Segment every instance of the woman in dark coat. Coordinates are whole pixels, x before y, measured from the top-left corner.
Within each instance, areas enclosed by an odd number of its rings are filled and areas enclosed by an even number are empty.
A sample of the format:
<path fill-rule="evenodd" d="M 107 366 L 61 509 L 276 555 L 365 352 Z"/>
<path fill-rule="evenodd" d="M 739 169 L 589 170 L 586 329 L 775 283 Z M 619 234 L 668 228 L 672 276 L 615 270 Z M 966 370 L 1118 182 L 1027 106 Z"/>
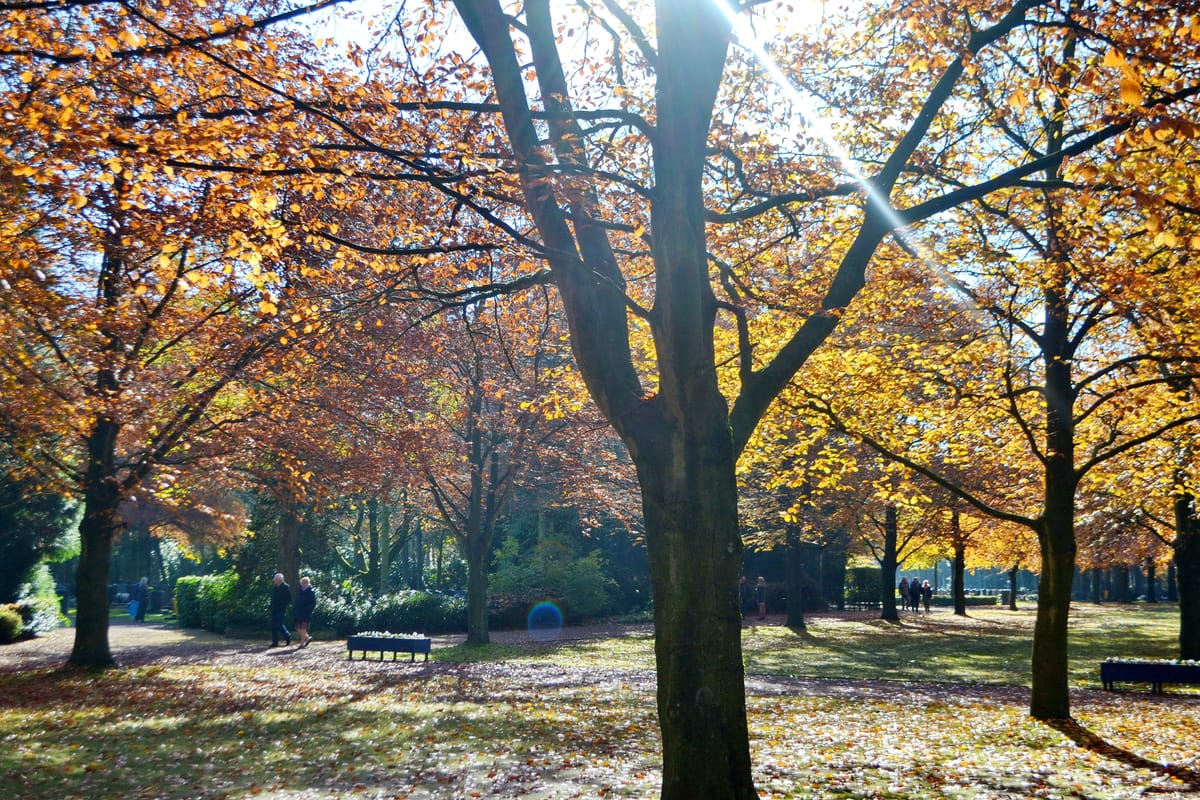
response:
<path fill-rule="evenodd" d="M 915 612 L 919 612 L 921 599 L 921 587 L 919 581 L 915 578 L 910 582 L 909 589 L 909 598 L 911 609 Z"/>
<path fill-rule="evenodd" d="M 300 636 L 300 648 L 306 647 L 311 640 L 310 629 L 312 617 L 316 603 L 316 595 L 308 577 L 301 578 L 295 602 L 294 613 L 294 619 L 295 627 Z"/>

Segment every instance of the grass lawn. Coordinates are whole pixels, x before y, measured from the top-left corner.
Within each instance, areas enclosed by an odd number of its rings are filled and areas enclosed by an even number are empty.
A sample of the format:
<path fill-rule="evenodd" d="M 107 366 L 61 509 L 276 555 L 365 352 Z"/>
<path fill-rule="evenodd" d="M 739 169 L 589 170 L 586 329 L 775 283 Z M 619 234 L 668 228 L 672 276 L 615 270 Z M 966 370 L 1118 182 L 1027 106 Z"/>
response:
<path fill-rule="evenodd" d="M 437 642 L 430 663 L 347 661 L 342 642 L 318 642 L 301 651 L 205 636 L 128 651 L 131 666 L 99 675 L 44 667 L 16 672 L 0 650 L 0 798 L 494 798 L 657 797 L 659 762 L 651 637 L 641 634 L 543 645 L 496 644 L 480 648 Z M 887 625 L 866 615 L 816 615 L 802 634 L 777 626 L 749 626 L 743 631 L 755 780 L 763 798 L 1181 798 L 1200 791 L 1200 692 L 1178 689 L 1160 697 L 1139 691 L 1099 692 L 1098 662 L 1109 655 L 1168 657 L 1174 650 L 1177 608 L 1078 606 L 1073 613 L 1072 669 L 1074 726 L 1051 727 L 1026 716 L 1031 611 L 974 610 L 967 620 L 942 612 Z M 122 626 L 142 633 L 159 626 Z"/>

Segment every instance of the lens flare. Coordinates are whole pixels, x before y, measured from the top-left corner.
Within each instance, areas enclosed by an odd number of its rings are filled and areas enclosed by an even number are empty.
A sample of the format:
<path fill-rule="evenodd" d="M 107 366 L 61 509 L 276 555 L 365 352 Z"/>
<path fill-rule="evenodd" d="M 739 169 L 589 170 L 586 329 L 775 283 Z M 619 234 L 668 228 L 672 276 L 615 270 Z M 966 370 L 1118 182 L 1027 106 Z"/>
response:
<path fill-rule="evenodd" d="M 529 635 L 534 641 L 545 642 L 556 640 L 561 633 L 563 622 L 562 612 L 555 603 L 548 601 L 543 601 L 534 606 L 529 612 L 527 620 Z"/>

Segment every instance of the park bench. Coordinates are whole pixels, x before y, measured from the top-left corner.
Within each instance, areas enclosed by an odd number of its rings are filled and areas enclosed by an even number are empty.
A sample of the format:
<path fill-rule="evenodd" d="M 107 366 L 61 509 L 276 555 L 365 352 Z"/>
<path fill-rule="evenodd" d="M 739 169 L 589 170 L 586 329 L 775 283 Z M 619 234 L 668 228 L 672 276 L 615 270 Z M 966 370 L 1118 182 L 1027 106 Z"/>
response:
<path fill-rule="evenodd" d="M 1103 661 L 1100 666 L 1102 684 L 1106 690 L 1112 690 L 1115 682 L 1144 683 L 1150 684 L 1152 693 L 1161 694 L 1163 684 L 1200 685 L 1200 665 L 1181 663 L 1144 661 Z"/>
<path fill-rule="evenodd" d="M 392 652 L 392 661 L 396 660 L 398 653 L 410 653 L 410 661 L 415 661 L 415 654 L 420 653 L 424 654 L 424 660 L 428 662 L 428 657 L 431 650 L 431 638 L 419 636 L 388 636 L 352 635 L 347 638 L 348 659 L 352 659 L 354 651 L 362 651 L 362 659 L 366 659 L 367 652 L 379 652 L 379 660 L 384 660 L 385 653 Z"/>

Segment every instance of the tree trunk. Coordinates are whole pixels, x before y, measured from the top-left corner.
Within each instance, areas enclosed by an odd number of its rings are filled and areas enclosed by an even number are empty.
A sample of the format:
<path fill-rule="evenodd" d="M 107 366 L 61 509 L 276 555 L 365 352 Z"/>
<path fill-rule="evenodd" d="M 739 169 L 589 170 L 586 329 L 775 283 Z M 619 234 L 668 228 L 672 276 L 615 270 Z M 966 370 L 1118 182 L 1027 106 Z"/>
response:
<path fill-rule="evenodd" d="M 68 661 L 69 665 L 92 668 L 106 668 L 115 664 L 108 641 L 109 619 L 109 574 L 114 541 L 122 526 L 118 510 L 121 496 L 115 468 L 115 445 L 120 426 L 111 419 L 100 418 L 87 442 L 88 462 L 84 483 L 84 513 L 80 525 L 81 546 L 76 577 L 77 614 L 74 643 Z"/>
<path fill-rule="evenodd" d="M 636 461 L 641 483 L 654 598 L 655 646 L 658 681 L 658 708 L 663 750 L 662 799 L 669 800 L 715 799 L 744 800 L 757 797 L 752 781 L 745 706 L 738 583 L 743 565 L 737 514 L 733 452 L 724 419 L 709 414 L 710 433 L 698 433 L 699 424 L 688 425 L 651 453 L 639 453 Z M 704 415 L 696 409 L 693 424 Z"/>
<path fill-rule="evenodd" d="M 412 567 L 414 571 L 410 585 L 414 588 L 422 590 L 426 589 L 424 575 L 425 553 L 422 518 L 418 517 L 412 523 L 415 527 L 413 542 L 413 562 Z"/>
<path fill-rule="evenodd" d="M 372 587 L 379 593 L 383 594 L 380 587 L 381 575 L 381 555 L 380 550 L 382 545 L 380 533 L 379 501 L 377 496 L 371 496 L 367 502 L 368 532 L 367 561 L 367 569 L 364 578 L 365 585 Z"/>
<path fill-rule="evenodd" d="M 1193 506 L 1194 500 L 1190 495 L 1182 495 L 1175 499 L 1175 524 L 1176 528 L 1174 560 L 1180 612 L 1179 655 L 1180 659 L 1200 660 L 1200 529 L 1195 518 Z"/>
<path fill-rule="evenodd" d="M 1125 564 L 1119 564 L 1113 566 L 1111 571 L 1113 576 L 1114 596 L 1114 600 L 1119 603 L 1128 604 L 1133 600 L 1131 589 L 1130 572 L 1129 566 Z"/>
<path fill-rule="evenodd" d="M 1103 591 L 1101 570 L 1094 567 L 1089 570 L 1091 593 L 1091 599 L 1094 604 L 1103 604 Z"/>
<path fill-rule="evenodd" d="M 378 593 L 382 596 L 390 590 L 390 575 L 392 567 L 392 558 L 394 545 L 391 522 L 391 514 L 392 508 L 390 503 L 384 503 L 380 510 L 380 535 L 379 539 L 380 547 L 378 571 Z"/>
<path fill-rule="evenodd" d="M 479 539 L 475 537 L 469 550 L 465 555 L 468 565 L 467 642 L 471 644 L 485 644 L 489 642 L 487 599 L 487 563 L 488 547 L 478 547 Z"/>
<path fill-rule="evenodd" d="M 893 505 L 888 505 L 885 509 L 884 532 L 884 546 L 883 555 L 880 561 L 881 569 L 881 618 L 891 622 L 899 622 L 900 618 L 896 605 L 897 590 L 896 586 L 898 534 L 897 508 Z"/>
<path fill-rule="evenodd" d="M 1018 610 L 1017 604 L 1018 578 L 1019 566 L 1015 565 L 1008 571 L 1009 585 L 1009 610 L 1014 611 Z M 1074 580 L 1074 568 L 1072 571 L 1072 585 Z"/>
<path fill-rule="evenodd" d="M 1147 557 L 1145 561 L 1144 572 L 1145 573 L 1146 599 L 1147 603 L 1155 604 L 1159 603 L 1157 585 L 1157 567 L 1153 557 Z"/>
<path fill-rule="evenodd" d="M 805 591 L 807 580 L 806 570 L 805 545 L 801 543 L 796 530 L 789 530 L 787 536 L 787 549 L 786 553 L 787 573 L 786 590 L 787 594 L 786 607 L 786 626 L 795 630 L 805 630 L 806 626 L 804 617 Z"/>
<path fill-rule="evenodd" d="M 299 573 L 299 532 L 302 522 L 297 507 L 296 499 L 289 494 L 280 501 L 279 542 L 277 557 L 278 564 L 277 569 L 284 577 L 294 593 L 298 587 Z"/>
<path fill-rule="evenodd" d="M 1042 342 L 1043 348 L 1046 413 L 1045 430 L 1045 482 L 1042 514 L 1037 530 L 1042 561 L 1032 655 L 1031 716 L 1041 720 L 1070 718 L 1068 671 L 1068 621 L 1077 548 L 1074 527 L 1074 506 L 1078 479 L 1074 462 L 1075 445 L 1073 412 L 1075 391 L 1071 377 L 1072 352 L 1068 332 L 1065 292 L 1052 282 L 1045 292 L 1045 322 Z"/>
<path fill-rule="evenodd" d="M 958 616 L 967 616 L 967 611 L 965 595 L 965 543 L 957 540 L 954 545 L 954 550 L 952 574 L 952 590 L 954 610 L 954 614 Z"/>
<path fill-rule="evenodd" d="M 81 545 L 76 576 L 76 593 L 77 612 L 74 645 L 68 660 L 71 665 L 92 668 L 104 668 L 114 665 L 108 641 L 109 619 L 109 599 L 108 595 L 109 571 L 114 542 L 121 525 L 117 510 L 119 503 L 114 493 L 102 489 L 94 492 L 89 490 L 80 527 Z"/>

